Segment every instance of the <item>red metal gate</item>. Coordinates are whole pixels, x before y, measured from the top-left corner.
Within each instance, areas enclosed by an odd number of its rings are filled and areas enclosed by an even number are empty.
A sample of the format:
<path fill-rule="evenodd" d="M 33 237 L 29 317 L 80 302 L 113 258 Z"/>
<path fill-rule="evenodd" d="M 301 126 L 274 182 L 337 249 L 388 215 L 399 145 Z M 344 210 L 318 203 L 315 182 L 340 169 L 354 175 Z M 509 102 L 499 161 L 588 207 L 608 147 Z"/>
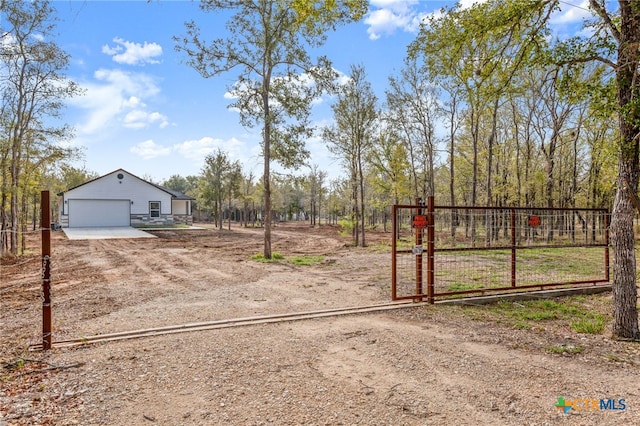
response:
<path fill-rule="evenodd" d="M 605 209 L 436 206 L 431 196 L 426 203 L 418 202 L 414 205 L 393 205 L 392 277 L 392 300 L 412 299 L 416 301 L 426 300 L 433 303 L 436 298 L 475 294 L 495 294 L 527 291 L 549 287 L 566 287 L 609 282 L 609 212 Z"/>

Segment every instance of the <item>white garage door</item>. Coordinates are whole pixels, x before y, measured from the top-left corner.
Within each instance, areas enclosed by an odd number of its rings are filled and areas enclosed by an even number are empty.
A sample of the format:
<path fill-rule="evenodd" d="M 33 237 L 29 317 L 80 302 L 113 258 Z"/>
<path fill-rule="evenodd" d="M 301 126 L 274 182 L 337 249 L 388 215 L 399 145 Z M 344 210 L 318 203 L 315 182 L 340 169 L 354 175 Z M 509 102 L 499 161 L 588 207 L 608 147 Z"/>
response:
<path fill-rule="evenodd" d="M 69 214 L 69 227 L 107 227 L 130 226 L 130 200 L 69 200 L 68 212 Z"/>

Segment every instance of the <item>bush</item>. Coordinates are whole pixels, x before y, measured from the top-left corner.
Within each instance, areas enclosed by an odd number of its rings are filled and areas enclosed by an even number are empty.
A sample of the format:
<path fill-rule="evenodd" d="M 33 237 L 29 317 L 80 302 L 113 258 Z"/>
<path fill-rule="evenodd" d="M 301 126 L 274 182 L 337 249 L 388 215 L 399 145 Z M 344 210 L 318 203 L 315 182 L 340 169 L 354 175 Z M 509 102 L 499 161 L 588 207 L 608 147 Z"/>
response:
<path fill-rule="evenodd" d="M 351 219 L 342 219 L 338 221 L 340 228 L 341 228 L 339 232 L 342 236 L 346 236 L 354 234 L 353 233 L 354 228 L 355 224 L 355 221 Z"/>

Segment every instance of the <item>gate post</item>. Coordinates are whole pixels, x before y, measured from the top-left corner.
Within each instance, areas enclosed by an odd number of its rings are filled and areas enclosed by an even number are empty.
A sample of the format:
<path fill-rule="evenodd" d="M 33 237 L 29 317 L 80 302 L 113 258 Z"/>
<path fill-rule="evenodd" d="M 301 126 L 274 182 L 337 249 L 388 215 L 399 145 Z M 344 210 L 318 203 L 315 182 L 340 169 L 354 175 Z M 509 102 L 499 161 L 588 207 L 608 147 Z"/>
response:
<path fill-rule="evenodd" d="M 434 281 L 435 277 L 434 271 L 435 267 L 434 257 L 435 247 L 435 226 L 434 213 L 435 207 L 433 194 L 427 198 L 427 297 L 428 303 L 434 304 L 435 285 Z"/>
<path fill-rule="evenodd" d="M 392 208 L 392 225 L 393 229 L 392 234 L 393 235 L 392 240 L 391 254 L 392 258 L 391 282 L 392 300 L 397 300 L 396 291 L 397 293 L 397 271 L 396 273 L 397 265 L 397 257 L 396 253 L 397 249 L 398 230 L 397 215 L 398 206 L 394 204 Z"/>
<path fill-rule="evenodd" d="M 41 191 L 41 221 L 40 225 L 41 229 L 42 247 L 42 284 L 43 300 L 42 304 L 43 312 L 43 327 L 42 340 L 43 350 L 51 350 L 52 340 L 51 296 L 50 267 L 51 243 L 51 231 L 50 208 L 50 196 L 49 191 Z"/>
<path fill-rule="evenodd" d="M 415 254 L 416 283 L 415 295 L 423 295 L 423 257 L 422 253 L 423 235 L 423 228 L 414 226 L 415 232 L 415 247 L 419 249 Z M 416 201 L 416 216 L 419 216 L 423 214 L 422 206 L 424 205 L 424 201 L 418 198 Z M 420 302 L 422 298 L 415 297 L 413 302 Z"/>
<path fill-rule="evenodd" d="M 517 260 L 516 251 L 516 220 L 515 209 L 511 208 L 510 211 L 511 240 L 511 286 L 515 288 L 517 284 L 516 279 L 516 264 Z"/>

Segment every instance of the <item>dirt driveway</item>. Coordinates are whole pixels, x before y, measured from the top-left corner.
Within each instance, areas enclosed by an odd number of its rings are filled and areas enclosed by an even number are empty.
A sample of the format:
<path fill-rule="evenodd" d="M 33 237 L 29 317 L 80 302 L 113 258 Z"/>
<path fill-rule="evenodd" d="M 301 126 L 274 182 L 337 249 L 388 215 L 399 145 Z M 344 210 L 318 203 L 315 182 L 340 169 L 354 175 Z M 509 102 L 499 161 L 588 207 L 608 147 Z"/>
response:
<path fill-rule="evenodd" d="M 640 424 L 639 345 L 609 340 L 605 335 L 581 335 L 564 326 L 551 323 L 529 330 L 514 329 L 511 325 L 474 319 L 463 308 L 440 306 L 186 333 L 61 349 L 44 353 L 27 351 L 28 344 L 38 342 L 40 328 L 38 236 L 33 236 L 34 254 L 15 260 L 4 260 L 0 280 L 0 363 L 0 426 L 29 424 L 78 425 L 504 425 L 601 425 Z M 52 267 L 55 339 L 212 320 L 388 302 L 390 263 L 386 234 L 370 234 L 370 248 L 352 248 L 335 227 L 310 228 L 305 224 L 286 224 L 274 229 L 272 248 L 286 259 L 271 264 L 250 259 L 262 249 L 262 233 L 260 229 L 154 231 L 157 239 L 68 241 L 61 232 L 54 235 Z M 554 355 L 545 349 L 554 345 L 580 345 L 585 351 L 571 355 Z M 591 399 L 612 399 L 620 410 L 591 410 Z M 324 256 L 320 262 L 309 266 L 292 264 L 293 256 Z M 578 403 L 566 414 L 556 407 L 559 397 Z M 607 296 L 596 296 L 604 304 Z"/>

